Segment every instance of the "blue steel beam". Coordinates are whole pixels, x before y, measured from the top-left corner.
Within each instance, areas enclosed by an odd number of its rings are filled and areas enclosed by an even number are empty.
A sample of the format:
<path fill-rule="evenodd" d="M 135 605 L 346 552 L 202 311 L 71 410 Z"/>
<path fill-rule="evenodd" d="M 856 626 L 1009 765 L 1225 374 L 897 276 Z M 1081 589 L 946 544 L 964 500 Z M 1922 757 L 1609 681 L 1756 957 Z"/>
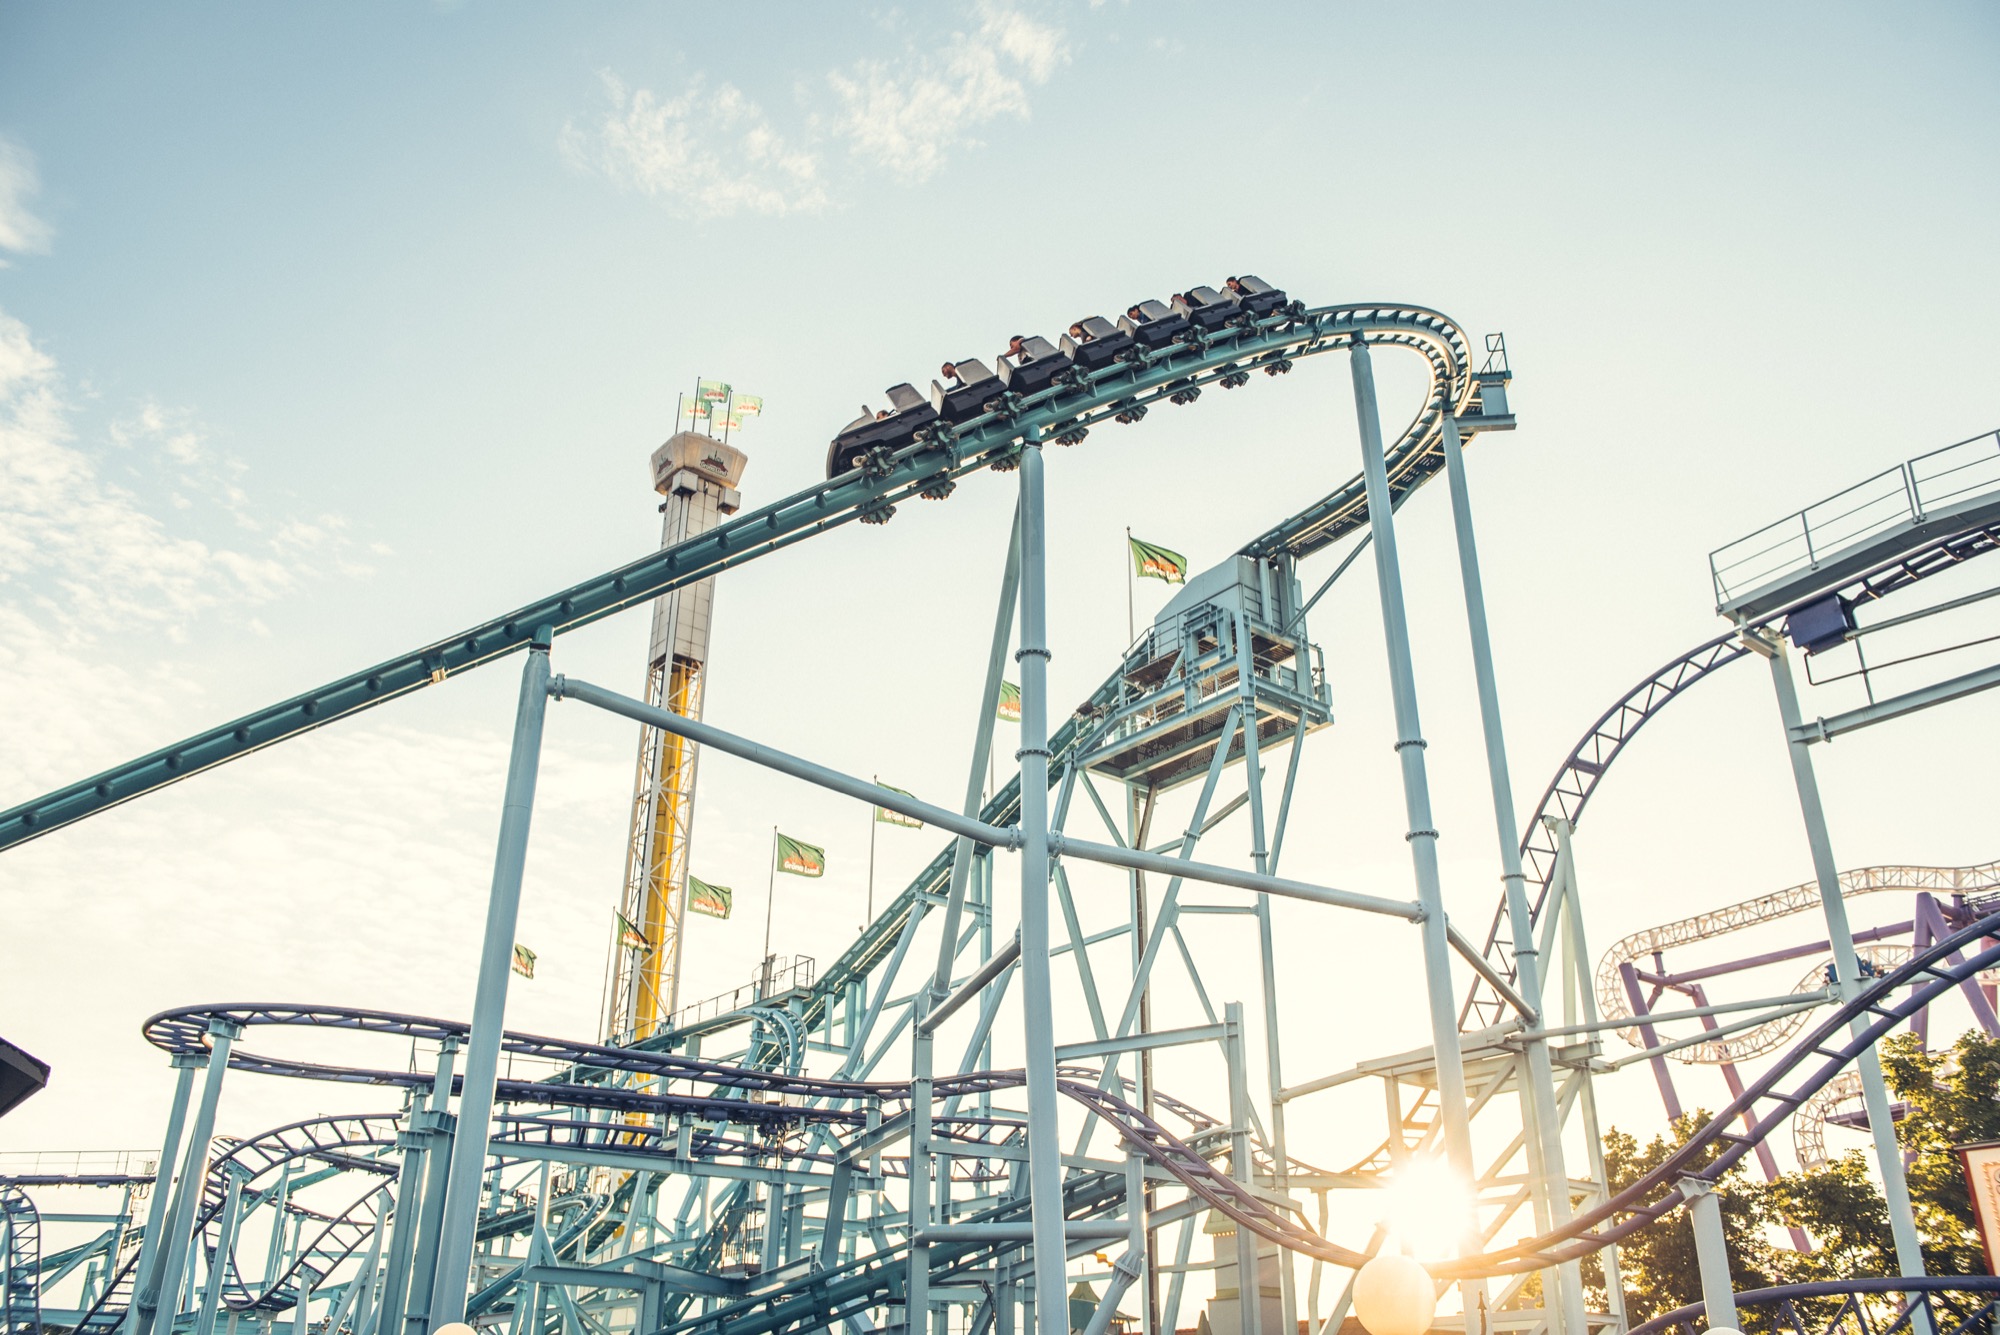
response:
<path fill-rule="evenodd" d="M 1073 372 L 1072 378 L 974 419 L 955 430 L 932 428 L 915 444 L 699 535 L 513 611 L 0 812 L 0 850 L 27 841 L 167 785 L 526 648 L 539 625 L 570 631 L 854 520 L 883 523 L 903 499 L 947 495 L 958 477 L 986 467 L 1013 465 L 1025 438 L 1077 439 L 1106 419 L 1136 420 L 1149 406 L 1227 378 L 1239 384 L 1246 368 L 1278 373 L 1298 359 L 1347 347 L 1356 338 L 1415 349 L 1432 364 L 1432 392 L 1389 459 L 1393 490 L 1408 491 L 1442 467 L 1437 426 L 1442 411 L 1459 411 L 1477 396 L 1462 331 L 1440 313 L 1414 306 L 1362 304 L 1289 311 L 1095 373 Z M 1247 553 L 1310 553 L 1366 523 L 1366 503 L 1358 477 L 1244 549 Z"/>

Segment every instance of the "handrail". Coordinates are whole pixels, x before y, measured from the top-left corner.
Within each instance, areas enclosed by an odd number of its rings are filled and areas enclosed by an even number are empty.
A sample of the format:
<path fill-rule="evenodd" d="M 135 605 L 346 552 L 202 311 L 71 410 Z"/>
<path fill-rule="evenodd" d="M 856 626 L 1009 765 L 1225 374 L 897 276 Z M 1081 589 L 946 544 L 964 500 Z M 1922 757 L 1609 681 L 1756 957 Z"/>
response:
<path fill-rule="evenodd" d="M 1900 523 L 1920 521 L 1950 503 L 2000 490 L 2000 430 L 1995 430 L 1913 457 L 1760 528 L 1709 553 L 1712 586 L 1719 607 L 1735 598 L 1790 573 L 1818 568 L 1831 555 Z M 1972 480 L 1961 479 L 1946 490 L 1930 484 L 1978 469 Z M 1843 523 L 1872 510 L 1880 512 L 1857 524 L 1843 527 Z M 1835 505 L 1845 506 L 1832 514 L 1819 513 Z"/>

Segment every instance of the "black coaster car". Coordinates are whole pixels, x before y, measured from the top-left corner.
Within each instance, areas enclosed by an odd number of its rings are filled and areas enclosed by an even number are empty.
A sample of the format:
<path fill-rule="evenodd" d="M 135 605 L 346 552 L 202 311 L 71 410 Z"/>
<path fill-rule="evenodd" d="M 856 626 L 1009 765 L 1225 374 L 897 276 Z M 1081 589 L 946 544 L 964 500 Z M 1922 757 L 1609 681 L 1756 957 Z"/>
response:
<path fill-rule="evenodd" d="M 1071 367 L 1071 360 L 1041 336 L 1015 336 L 999 359 L 998 374 L 1003 386 L 1015 394 L 1026 396 L 1047 388 L 1059 373 Z"/>
<path fill-rule="evenodd" d="M 827 476 L 832 479 L 856 467 L 867 453 L 879 447 L 898 450 L 912 443 L 918 429 L 936 420 L 939 414 L 912 385 L 906 383 L 889 388 L 890 409 L 872 413 L 864 407 L 862 416 L 841 430 L 830 445 L 827 464 Z"/>
<path fill-rule="evenodd" d="M 1136 343 L 1134 337 L 1100 317 L 1089 317 L 1074 323 L 1060 341 L 1060 351 L 1084 371 L 1095 371 L 1109 365 Z"/>
<path fill-rule="evenodd" d="M 1244 311 L 1255 317 L 1262 317 L 1276 312 L 1286 306 L 1287 294 L 1252 275 L 1228 278 L 1226 286 Z"/>
<path fill-rule="evenodd" d="M 1210 287 L 1196 287 L 1174 297 L 1172 305 L 1173 310 L 1184 317 L 1196 328 L 1205 332 L 1219 328 L 1239 312 L 1238 302 L 1233 294 L 1220 293 Z"/>
<path fill-rule="evenodd" d="M 930 403 L 941 419 L 955 426 L 985 412 L 985 406 L 1002 392 L 1003 387 L 998 376 L 977 358 L 954 363 L 946 362 L 941 372 L 944 382 L 933 380 Z"/>
<path fill-rule="evenodd" d="M 1150 350 L 1156 350 L 1168 346 L 1188 329 L 1189 322 L 1184 315 L 1178 314 L 1164 302 L 1149 300 L 1130 307 L 1118 323 L 1119 330 L 1128 334 L 1140 345 Z"/>

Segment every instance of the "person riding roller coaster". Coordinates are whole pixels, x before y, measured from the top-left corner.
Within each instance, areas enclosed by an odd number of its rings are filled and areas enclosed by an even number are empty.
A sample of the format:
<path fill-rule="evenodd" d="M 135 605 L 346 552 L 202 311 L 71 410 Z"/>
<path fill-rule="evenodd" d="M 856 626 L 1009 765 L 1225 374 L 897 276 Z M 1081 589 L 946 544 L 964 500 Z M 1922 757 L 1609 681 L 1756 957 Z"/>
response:
<path fill-rule="evenodd" d="M 976 358 L 944 363 L 927 398 L 908 382 L 888 388 L 888 408 L 862 408 L 860 416 L 837 432 L 828 450 L 826 474 L 830 480 L 863 465 L 877 450 L 890 455 L 915 443 L 919 432 L 939 422 L 954 428 L 998 407 L 1008 395 L 1025 398 L 1046 392 L 1069 376 L 1092 377 L 1114 373 L 1119 363 L 1143 363 L 1146 353 L 1158 353 L 1192 337 L 1212 335 L 1233 323 L 1245 326 L 1286 309 L 1286 293 L 1249 274 L 1227 279 L 1222 290 L 1199 286 L 1173 296 L 1170 305 L 1153 299 L 1131 305 L 1115 324 L 1097 315 L 1074 321 L 1057 345 L 1040 336 L 1013 335 L 992 369 Z"/>

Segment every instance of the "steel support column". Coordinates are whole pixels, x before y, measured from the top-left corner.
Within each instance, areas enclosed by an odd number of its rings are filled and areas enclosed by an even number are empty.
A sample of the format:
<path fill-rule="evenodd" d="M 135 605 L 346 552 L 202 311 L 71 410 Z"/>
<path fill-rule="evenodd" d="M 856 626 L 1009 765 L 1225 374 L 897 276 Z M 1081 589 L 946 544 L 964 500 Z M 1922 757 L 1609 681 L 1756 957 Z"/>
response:
<path fill-rule="evenodd" d="M 1059 1335 L 1067 1311 L 1065 1240 L 1058 1115 L 1061 1096 L 1056 1083 L 1050 966 L 1047 674 L 1050 653 L 1046 641 L 1046 553 L 1043 460 L 1038 440 L 1023 448 L 1020 460 L 1020 516 L 1022 557 L 1018 662 L 1021 676 L 1020 772 L 1022 995 L 1027 1096 L 1030 1200 L 1034 1242 L 1034 1295 L 1038 1321 L 1051 1323 L 1046 1332 L 1034 1327 L 1037 1335 Z"/>
<path fill-rule="evenodd" d="M 1241 1003 L 1227 1002 L 1224 1009 L 1225 1038 L 1224 1043 L 1229 1101 L 1231 1176 L 1253 1193 L 1256 1189 L 1254 1160 L 1250 1132 L 1251 1111 L 1247 1085 L 1246 1048 Z M 1238 1329 L 1241 1335 L 1261 1335 L 1261 1308 L 1262 1290 L 1259 1254 L 1260 1238 L 1254 1231 L 1239 1224 L 1234 1230 L 1237 1273 Z"/>
<path fill-rule="evenodd" d="M 442 1217 L 442 1172 L 448 1163 L 449 1147 L 438 1133 L 418 1129 L 418 1121 L 442 1118 L 449 1096 L 458 1041 L 448 1037 L 441 1045 L 427 1103 L 414 1105 L 398 1140 L 404 1147 L 392 1216 L 389 1259 L 377 1324 L 382 1335 L 402 1335 L 404 1318 L 412 1291 L 419 1293 L 419 1304 L 427 1308 L 435 1257 L 435 1243 L 432 1239 L 424 1266 L 417 1267 L 426 1220 L 434 1227 Z"/>
<path fill-rule="evenodd" d="M 550 627 L 542 627 L 536 634 L 523 673 L 493 875 L 456 1130 L 444 1190 L 444 1206 L 427 1328 L 464 1319 L 512 958 L 548 695 Z"/>
<path fill-rule="evenodd" d="M 142 1302 L 141 1329 L 151 1329 L 158 1335 L 171 1335 L 187 1268 L 195 1217 L 207 1178 L 209 1152 L 222 1082 L 233 1042 L 242 1032 L 240 1025 L 218 1018 L 208 1026 L 210 1045 L 203 1087 L 185 1151 L 168 1221 L 167 1246 L 159 1258 L 152 1290 Z"/>
<path fill-rule="evenodd" d="M 1708 1328 L 1711 1332 L 1737 1328 L 1738 1319 L 1734 1300 L 1733 1285 L 1719 1205 L 1713 1184 L 1697 1179 L 1685 1179 L 1681 1185 L 1688 1202 L 1687 1209 L 1696 1244 L 1698 1265 Z"/>
<path fill-rule="evenodd" d="M 1810 745 L 1800 737 L 1800 705 L 1783 639 L 1746 632 L 1750 646 L 1767 655 L 1836 968 L 1836 983 L 1842 1003 L 1852 999 L 1860 985 L 1859 963 L 1818 787 Z M 1871 1046 L 1858 1055 L 1856 1062 L 1894 1241 L 1899 1273 L 1906 1277 L 1922 1276 L 1925 1269 L 1888 1095 L 1876 1048 Z M 1920 1310 L 1912 1319 L 1920 1335 L 1928 1335 L 1927 1321 Z M 1858 1035 L 1867 1028 L 1867 1017 L 1857 1017 L 1851 1028 Z"/>
<path fill-rule="evenodd" d="M 1470 1134 L 1448 939 L 1424 754 L 1390 491 L 1370 356 L 1366 342 L 1357 335 L 1351 348 L 1351 368 L 1398 738 L 1396 746 L 1401 768 L 1415 882 L 1424 918 L 1420 928 L 1445 1152 L 1452 1170 L 1469 1189 L 1477 1176 Z M 1465 1312 L 1474 1313 L 1485 1285 L 1474 1279 L 1462 1285 Z M 1476 1250 L 1476 1219 L 1467 1219 L 1461 1246 Z"/>
<path fill-rule="evenodd" d="M 1526 891 L 1515 808 L 1470 499 L 1458 425 L 1447 406 L 1441 430 L 1477 692 L 1479 700 L 1504 889 L 1519 992 L 1538 1013 L 1543 1007 L 1541 968 Z M 1546 1040 L 1531 1038 L 1524 1044 L 1529 1090 L 1523 1106 L 1530 1113 L 1524 1133 L 1535 1175 L 1537 1203 L 1547 1226 L 1566 1226 L 1572 1214 L 1550 1054 Z M 1586 1335 L 1584 1296 L 1579 1263 L 1567 1262 L 1555 1271 L 1557 1303 L 1566 1335 Z"/>
<path fill-rule="evenodd" d="M 193 1086 L 194 1071 L 203 1064 L 203 1058 L 193 1053 L 175 1053 L 170 1061 L 177 1073 L 162 1151 L 156 1163 L 152 1193 L 135 1276 L 133 1299 L 121 1324 L 128 1335 L 141 1329 L 142 1297 L 156 1286 L 158 1242 L 163 1231 L 183 1126 Z M 115 1281 L 116 1260 L 114 1254 L 107 1275 L 107 1285 Z"/>
<path fill-rule="evenodd" d="M 247 1171 L 238 1164 L 226 1164 L 228 1183 L 218 1231 L 216 1250 L 210 1259 L 204 1280 L 201 1299 L 195 1325 L 195 1335 L 213 1335 L 225 1277 L 232 1253 L 241 1210 L 241 1194 Z"/>

